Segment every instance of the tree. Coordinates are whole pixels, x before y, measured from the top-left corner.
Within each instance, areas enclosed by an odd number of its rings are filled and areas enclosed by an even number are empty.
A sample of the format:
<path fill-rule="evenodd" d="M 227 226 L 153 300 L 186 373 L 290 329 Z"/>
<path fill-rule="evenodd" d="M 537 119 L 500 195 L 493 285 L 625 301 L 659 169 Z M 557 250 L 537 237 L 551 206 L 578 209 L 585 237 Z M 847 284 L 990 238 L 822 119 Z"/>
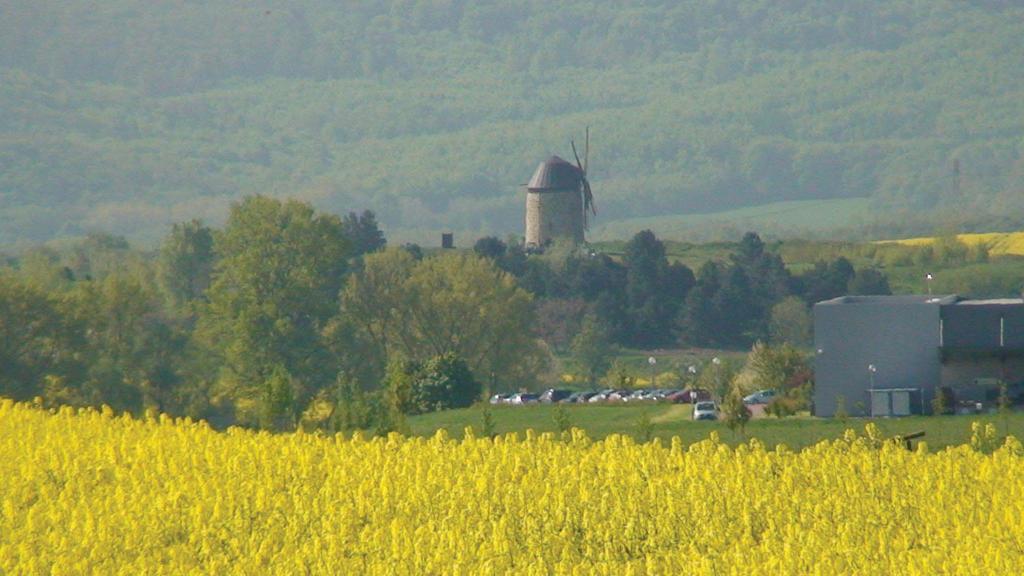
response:
<path fill-rule="evenodd" d="M 645 409 L 638 416 L 634 425 L 634 436 L 639 443 L 647 443 L 652 440 L 654 432 L 654 423 L 651 419 L 649 410 Z"/>
<path fill-rule="evenodd" d="M 234 404 L 243 422 L 255 423 L 269 397 L 259 389 L 280 369 L 289 375 L 294 385 L 294 411 L 301 414 L 312 395 L 333 381 L 338 369 L 321 336 L 324 326 L 337 310 L 337 296 L 342 283 L 348 249 L 340 220 L 336 216 L 317 214 L 308 204 L 254 196 L 233 205 L 225 228 L 214 240 L 218 258 L 206 304 L 201 309 L 198 331 L 200 340 L 219 357 L 222 364 L 217 380 L 217 398 Z"/>
<path fill-rule="evenodd" d="M 719 323 L 711 328 L 718 333 L 717 340 L 728 346 L 743 346 L 758 337 L 760 323 L 759 310 L 749 277 L 741 266 L 730 266 L 723 278 L 720 288 L 710 300 Z"/>
<path fill-rule="evenodd" d="M 51 375 L 57 376 L 64 373 L 61 364 L 74 356 L 70 353 L 66 320 L 59 307 L 59 302 L 41 289 L 27 285 L 5 273 L 0 273 L 0 395 L 21 401 L 25 401 L 42 394 L 46 376 Z"/>
<path fill-rule="evenodd" d="M 337 432 L 369 428 L 371 422 L 371 409 L 366 399 L 364 392 L 357 381 L 349 376 L 344 372 L 339 372 L 333 390 L 332 411 L 328 419 L 332 431 Z"/>
<path fill-rule="evenodd" d="M 353 375 L 358 375 L 364 383 L 378 382 L 394 349 L 403 349 L 399 339 L 404 334 L 410 299 L 408 282 L 418 262 L 406 249 L 390 248 L 364 256 L 362 269 L 349 276 L 341 293 L 341 313 L 332 320 L 329 330 L 336 354 Z M 352 351 L 359 351 L 355 356 L 347 357 Z"/>
<path fill-rule="evenodd" d="M 588 383 L 591 387 L 596 386 L 597 381 L 605 374 L 610 366 L 613 349 L 609 340 L 606 328 L 594 314 L 590 313 L 585 316 L 580 331 L 573 340 L 571 348 L 573 357 L 578 365 L 584 370 Z"/>
<path fill-rule="evenodd" d="M 418 361 L 451 353 L 460 358 L 491 387 L 500 385 L 511 388 L 530 381 L 543 368 L 547 358 L 532 333 L 535 318 L 532 299 L 525 291 L 517 287 L 513 278 L 499 269 L 490 261 L 471 254 L 448 252 L 417 262 L 401 251 L 386 251 L 367 258 L 363 269 L 348 280 L 342 296 L 342 315 L 360 328 L 362 334 L 375 342 L 377 351 L 371 361 L 380 363 L 381 372 L 387 358 L 395 354 Z"/>
<path fill-rule="evenodd" d="M 807 408 L 810 404 L 813 391 L 813 373 L 807 354 L 789 344 L 769 346 L 759 342 L 754 344 L 740 373 L 735 380 L 734 386 L 741 394 L 762 389 L 776 390 L 777 394 L 769 404 L 765 411 L 782 416 Z"/>
<path fill-rule="evenodd" d="M 603 385 L 608 388 L 619 389 L 630 389 L 634 388 L 636 381 L 636 377 L 630 374 L 625 365 L 620 360 L 614 360 L 602 381 Z"/>
<path fill-rule="evenodd" d="M 806 302 L 810 305 L 847 294 L 849 283 L 854 277 L 855 271 L 851 263 L 845 257 L 840 257 L 829 263 L 822 261 L 817 262 L 813 269 L 804 274 L 800 278 L 800 282 L 803 286 L 803 296 Z"/>
<path fill-rule="evenodd" d="M 294 384 L 285 367 L 279 364 L 274 367 L 268 379 L 263 383 L 262 396 L 259 407 L 260 413 L 260 425 L 264 428 L 277 431 L 293 429 L 295 425 L 295 405 Z"/>
<path fill-rule="evenodd" d="M 766 250 L 765 244 L 756 233 L 748 232 L 742 238 L 736 251 L 730 256 L 734 266 L 742 269 L 749 285 L 748 310 L 750 321 L 747 329 L 752 339 L 761 339 L 768 336 L 770 311 L 773 305 L 789 294 L 792 279 L 780 256 Z"/>
<path fill-rule="evenodd" d="M 686 343 L 697 346 L 717 345 L 722 341 L 719 333 L 720 317 L 719 310 L 715 305 L 714 299 L 721 287 L 721 267 L 718 263 L 709 260 L 702 265 L 698 272 L 695 288 L 689 292 L 684 302 L 678 321 L 680 328 L 681 339 Z"/>
<path fill-rule="evenodd" d="M 380 250 L 387 244 L 383 233 L 379 228 L 374 212 L 366 210 L 359 214 L 350 211 L 341 223 L 343 234 L 348 243 L 350 256 L 359 256 Z"/>
<path fill-rule="evenodd" d="M 717 401 L 723 402 L 739 372 L 739 368 L 735 360 L 727 358 L 723 359 L 715 358 L 701 370 L 696 381 L 696 387 L 709 390 Z"/>
<path fill-rule="evenodd" d="M 473 249 L 476 254 L 482 257 L 490 259 L 497 263 L 504 257 L 507 251 L 507 247 L 505 243 L 498 238 L 493 236 L 488 236 L 479 239 L 475 242 Z"/>
<path fill-rule="evenodd" d="M 624 263 L 627 269 L 626 299 L 631 327 L 630 340 L 632 344 L 643 347 L 650 347 L 662 343 L 667 336 L 671 325 L 666 322 L 666 307 L 661 292 L 660 274 L 667 265 L 664 245 L 649 229 L 636 234 L 625 246 Z"/>
<path fill-rule="evenodd" d="M 598 254 L 594 256 L 576 256 L 569 259 L 566 263 L 564 274 L 566 278 L 567 290 L 574 295 L 578 295 L 587 301 L 593 301 L 607 294 L 619 295 L 625 293 L 628 273 L 626 267 L 605 254 Z"/>
<path fill-rule="evenodd" d="M 585 302 L 580 299 L 543 299 L 536 304 L 536 321 L 534 333 L 543 340 L 553 349 L 559 352 L 565 352 L 570 349 L 573 339 L 580 330 L 588 308 Z"/>
<path fill-rule="evenodd" d="M 97 281 L 78 282 L 65 297 L 63 305 L 67 315 L 80 335 L 81 348 L 79 352 L 85 360 L 86 369 L 79 379 L 84 400 L 94 405 L 105 403 L 117 409 L 139 411 L 146 406 L 167 410 L 179 408 L 172 389 L 180 382 L 178 371 L 182 363 L 187 339 L 182 327 L 171 324 L 162 313 L 161 301 L 156 287 L 126 273 L 112 273 Z"/>
<path fill-rule="evenodd" d="M 422 260 L 424 255 L 422 248 L 418 244 L 414 243 L 407 243 L 403 244 L 401 248 L 408 252 L 411 257 L 417 261 Z"/>
<path fill-rule="evenodd" d="M 523 275 L 526 270 L 528 259 L 525 249 L 522 244 L 516 239 L 510 239 L 506 244 L 507 247 L 503 255 L 498 262 L 499 266 L 507 272 L 518 278 Z"/>
<path fill-rule="evenodd" d="M 573 426 L 570 415 L 566 407 L 565 403 L 558 403 L 556 409 L 554 416 L 554 421 L 556 429 L 563 434 L 571 430 Z"/>
<path fill-rule="evenodd" d="M 803 347 L 812 345 L 813 319 L 804 301 L 798 297 L 790 296 L 772 306 L 769 323 L 769 337 L 772 344 L 779 344 L 788 343 L 794 346 Z"/>
<path fill-rule="evenodd" d="M 102 232 L 90 232 L 85 239 L 72 248 L 70 267 L 74 277 L 85 279 L 101 279 L 110 273 L 123 270 L 132 259 L 133 255 L 130 250 L 130 245 L 124 237 L 114 235 Z"/>
<path fill-rule="evenodd" d="M 411 390 L 411 413 L 416 414 L 448 409 L 469 407 L 480 398 L 482 390 L 480 383 L 475 379 L 467 364 L 453 353 L 449 352 L 429 359 L 415 370 Z"/>
<path fill-rule="evenodd" d="M 413 414 L 418 413 L 418 408 L 415 403 L 414 394 L 414 387 L 419 366 L 401 358 L 391 358 L 388 363 L 384 383 L 384 389 L 388 406 L 397 414 Z"/>
<path fill-rule="evenodd" d="M 848 293 L 854 295 L 890 295 L 892 292 L 887 278 L 882 272 L 875 268 L 864 268 L 855 272 L 854 276 L 848 281 Z"/>
<path fill-rule="evenodd" d="M 411 302 L 408 332 L 416 338 L 405 341 L 409 357 L 437 356 L 450 352 L 465 360 L 473 371 L 481 376 L 492 387 L 512 388 L 530 382 L 548 360 L 532 334 L 535 315 L 532 298 L 516 285 L 512 277 L 483 259 L 465 254 L 448 254 L 426 260 L 418 265 L 409 280 Z"/>
<path fill-rule="evenodd" d="M 157 274 L 161 288 L 175 308 L 180 308 L 194 301 L 200 300 L 209 286 L 214 259 L 212 231 L 198 220 L 193 220 L 189 222 L 174 224 L 170 233 L 161 246 L 157 268 Z"/>
<path fill-rule="evenodd" d="M 751 417 L 751 413 L 749 409 L 743 401 L 742 394 L 738 388 L 733 387 L 725 397 L 722 403 L 721 409 L 726 424 L 734 433 L 737 427 L 740 429 L 741 436 L 745 434 L 745 427 Z"/>
<path fill-rule="evenodd" d="M 633 237 L 625 246 L 624 262 L 626 269 L 625 295 L 630 324 L 629 339 L 631 344 L 644 347 L 651 347 L 668 343 L 672 340 L 673 322 L 687 293 L 693 284 L 693 273 L 681 264 L 669 265 L 663 243 L 649 230 L 644 230 Z"/>
<path fill-rule="evenodd" d="M 742 382 L 747 385 L 744 391 L 750 391 L 756 389 L 771 389 L 781 392 L 785 392 L 790 384 L 795 383 L 794 376 L 801 372 L 809 367 L 807 355 L 789 344 L 783 344 L 775 347 L 756 342 L 747 357 L 747 361 L 744 367 Z"/>

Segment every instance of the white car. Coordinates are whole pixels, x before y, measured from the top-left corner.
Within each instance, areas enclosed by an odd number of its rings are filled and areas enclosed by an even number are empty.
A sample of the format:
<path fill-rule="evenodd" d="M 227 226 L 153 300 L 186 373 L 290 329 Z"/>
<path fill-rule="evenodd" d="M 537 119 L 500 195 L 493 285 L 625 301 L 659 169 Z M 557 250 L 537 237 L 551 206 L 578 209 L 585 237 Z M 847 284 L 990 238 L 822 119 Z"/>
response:
<path fill-rule="evenodd" d="M 529 404 L 535 404 L 539 403 L 539 395 L 530 393 L 518 393 L 513 395 L 509 398 L 508 403 L 517 406 Z"/>
<path fill-rule="evenodd" d="M 512 395 L 508 393 L 498 393 L 490 397 L 489 402 L 490 404 L 495 405 L 508 403 L 509 400 Z"/>
<path fill-rule="evenodd" d="M 714 401 L 699 401 L 694 405 L 693 414 L 693 420 L 717 420 L 717 414 L 718 410 Z"/>

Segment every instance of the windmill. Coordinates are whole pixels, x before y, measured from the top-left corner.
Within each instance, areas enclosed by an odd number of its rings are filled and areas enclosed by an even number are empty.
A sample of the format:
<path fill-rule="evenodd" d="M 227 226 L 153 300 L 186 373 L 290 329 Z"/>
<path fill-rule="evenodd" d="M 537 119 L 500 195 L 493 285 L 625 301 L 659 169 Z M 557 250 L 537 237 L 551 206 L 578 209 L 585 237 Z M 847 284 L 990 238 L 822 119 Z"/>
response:
<path fill-rule="evenodd" d="M 574 140 L 570 140 L 576 163 L 575 165 L 557 156 L 552 156 L 538 166 L 526 187 L 525 246 L 541 249 L 552 241 L 559 238 L 568 239 L 578 244 L 584 243 L 587 224 L 587 211 L 596 216 L 596 207 L 587 174 L 589 159 L 589 126 L 586 131 L 582 161 Z"/>
<path fill-rule="evenodd" d="M 583 161 L 581 162 L 574 140 L 571 140 L 571 145 L 580 175 L 583 198 L 583 223 L 584 229 L 588 229 L 588 211 L 594 216 L 596 216 L 596 206 L 590 184 L 587 177 L 587 173 L 589 158 L 589 125 L 585 132 L 585 145 Z"/>

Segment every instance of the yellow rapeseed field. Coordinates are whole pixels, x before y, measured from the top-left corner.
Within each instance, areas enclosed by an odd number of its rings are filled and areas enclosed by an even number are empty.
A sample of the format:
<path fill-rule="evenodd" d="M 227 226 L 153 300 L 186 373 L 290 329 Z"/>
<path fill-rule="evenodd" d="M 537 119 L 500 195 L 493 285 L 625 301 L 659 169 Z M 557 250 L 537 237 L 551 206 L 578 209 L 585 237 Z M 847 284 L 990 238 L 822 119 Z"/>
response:
<path fill-rule="evenodd" d="M 956 238 L 968 246 L 983 245 L 988 247 L 989 254 L 994 256 L 1009 255 L 1024 255 L 1024 232 L 1010 232 L 1006 233 L 982 233 L 960 234 Z M 925 246 L 935 244 L 936 238 L 932 237 L 919 237 L 897 240 L 886 241 L 882 243 L 893 243 L 911 246 Z"/>
<path fill-rule="evenodd" d="M 1020 574 L 1024 561 L 1024 450 L 1016 439 L 996 443 L 994 429 L 978 429 L 973 444 L 929 454 L 923 447 L 911 452 L 880 440 L 872 430 L 800 451 L 766 450 L 755 441 L 734 450 L 712 439 L 692 445 L 649 443 L 641 446 L 621 436 L 593 443 L 580 433 L 452 440 L 441 433 L 430 439 L 346 439 L 307 434 L 274 435 L 237 430 L 220 433 L 203 424 L 161 417 L 135 420 L 106 411 L 45 410 L 4 400 L 0 410 L 0 574 L 660 574 Z"/>

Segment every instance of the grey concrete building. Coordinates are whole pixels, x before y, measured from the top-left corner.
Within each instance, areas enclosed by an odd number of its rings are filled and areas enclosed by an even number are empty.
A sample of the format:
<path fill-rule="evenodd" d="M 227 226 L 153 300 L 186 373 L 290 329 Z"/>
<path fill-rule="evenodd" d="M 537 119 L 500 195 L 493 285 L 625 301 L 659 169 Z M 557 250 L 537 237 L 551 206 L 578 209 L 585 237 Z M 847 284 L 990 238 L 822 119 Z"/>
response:
<path fill-rule="evenodd" d="M 814 415 L 833 416 L 841 403 L 849 414 L 883 416 L 930 413 L 932 400 L 939 388 L 947 386 L 960 401 L 992 402 L 1000 382 L 1014 383 L 1024 380 L 1024 299 L 970 300 L 953 295 L 939 296 L 849 296 L 818 303 L 814 308 L 815 356 Z"/>

